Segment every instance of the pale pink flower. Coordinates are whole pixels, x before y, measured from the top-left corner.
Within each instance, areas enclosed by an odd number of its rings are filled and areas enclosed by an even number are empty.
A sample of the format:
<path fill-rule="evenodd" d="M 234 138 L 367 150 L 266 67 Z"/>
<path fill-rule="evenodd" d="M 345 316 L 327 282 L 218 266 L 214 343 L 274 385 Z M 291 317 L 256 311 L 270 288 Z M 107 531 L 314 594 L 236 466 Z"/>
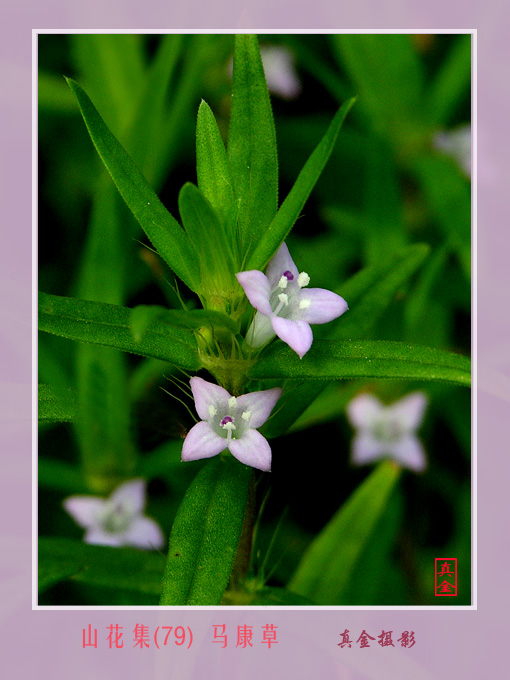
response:
<path fill-rule="evenodd" d="M 270 92 L 279 96 L 285 99 L 294 99 L 301 93 L 301 83 L 297 75 L 296 71 L 294 55 L 288 48 L 276 45 L 263 45 L 260 49 L 267 85 Z"/>
<path fill-rule="evenodd" d="M 310 324 L 321 324 L 326 323 L 342 315 L 348 308 L 346 301 L 338 295 L 328 290 L 317 288 L 307 288 L 310 278 L 306 272 L 299 273 L 291 257 L 286 245 L 282 244 L 267 266 L 266 274 L 256 270 L 237 273 L 237 279 L 243 288 L 248 299 L 257 312 L 246 336 L 246 341 L 249 346 L 255 349 L 262 347 L 276 335 L 286 343 L 302 358 L 311 347 L 313 336 Z"/>
<path fill-rule="evenodd" d="M 268 472 L 271 466 L 271 450 L 267 441 L 257 430 L 269 417 L 282 392 L 279 387 L 263 391 L 254 392 L 237 397 L 231 395 L 222 387 L 206 381 L 198 377 L 193 377 L 190 381 L 196 409 L 201 421 L 192 427 L 183 443 L 182 460 L 188 461 L 212 457 L 228 449 L 234 457 L 244 464 Z"/>
<path fill-rule="evenodd" d="M 390 458 L 400 465 L 418 472 L 426 468 L 426 458 L 422 443 L 416 436 L 416 432 L 422 422 L 427 404 L 427 396 L 421 392 L 415 392 L 386 407 L 374 395 L 362 394 L 354 398 L 347 407 L 347 415 L 350 422 L 357 431 L 352 444 L 352 462 L 356 465 L 364 465 L 386 457 Z"/>
<path fill-rule="evenodd" d="M 73 518 L 77 524 L 86 530 L 84 541 L 89 544 L 106 545 L 115 547 L 130 546 L 148 550 L 162 548 L 164 544 L 164 536 L 158 524 L 153 520 L 143 515 L 145 505 L 146 487 L 145 481 L 141 479 L 135 479 L 124 483 L 117 487 L 107 499 L 91 496 L 72 496 L 64 500 L 63 505 L 65 509 Z"/>

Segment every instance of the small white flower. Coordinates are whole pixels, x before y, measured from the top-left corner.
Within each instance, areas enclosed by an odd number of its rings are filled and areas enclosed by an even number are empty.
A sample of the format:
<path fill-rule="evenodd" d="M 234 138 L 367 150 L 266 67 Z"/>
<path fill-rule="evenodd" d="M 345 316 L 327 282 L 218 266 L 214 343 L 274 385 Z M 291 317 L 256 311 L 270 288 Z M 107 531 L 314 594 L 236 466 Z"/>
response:
<path fill-rule="evenodd" d="M 357 431 L 352 444 L 352 463 L 356 465 L 367 464 L 384 457 L 389 457 L 402 466 L 418 472 L 426 468 L 426 458 L 423 446 L 415 433 L 421 424 L 427 404 L 427 396 L 421 392 L 415 392 L 388 406 L 384 406 L 374 395 L 362 394 L 354 398 L 347 407 L 347 415 L 350 422 Z"/>
<path fill-rule="evenodd" d="M 131 546 L 143 549 L 158 549 L 164 546 L 164 536 L 158 524 L 153 520 L 143 515 L 145 505 L 146 487 L 145 481 L 141 479 L 135 479 L 124 483 L 117 487 L 107 499 L 90 496 L 73 496 L 64 500 L 63 505 L 66 511 L 71 515 L 78 525 L 87 530 L 84 539 L 86 543 L 118 547 L 123 546 Z"/>
<path fill-rule="evenodd" d="M 265 274 L 258 270 L 254 270 L 238 273 L 237 278 L 250 302 L 257 312 L 246 336 L 246 341 L 250 347 L 255 349 L 263 346 L 276 335 L 287 344 L 302 358 L 311 347 L 313 336 L 310 324 L 321 324 L 326 323 L 342 315 L 348 308 L 346 301 L 338 295 L 328 290 L 317 288 L 307 288 L 311 277 L 305 272 L 299 273 L 284 242 L 269 263 Z"/>
<path fill-rule="evenodd" d="M 224 388 L 194 376 L 190 381 L 196 409 L 201 421 L 192 427 L 183 443 L 182 460 L 188 461 L 212 457 L 227 449 L 243 464 L 269 472 L 271 465 L 271 450 L 267 441 L 257 430 L 269 417 L 282 392 L 280 388 L 255 392 L 236 397 L 231 396 Z"/>
<path fill-rule="evenodd" d="M 287 100 L 295 99 L 300 94 L 302 87 L 298 76 L 296 70 L 294 54 L 286 46 L 272 45 L 261 45 L 260 50 L 266 81 L 269 92 Z M 227 70 L 230 77 L 233 75 L 233 59 L 231 58 L 227 65 Z"/>
<path fill-rule="evenodd" d="M 270 92 L 288 100 L 296 98 L 301 93 L 301 83 L 296 72 L 294 56 L 292 52 L 286 47 L 274 45 L 263 45 L 260 50 L 268 88 Z"/>

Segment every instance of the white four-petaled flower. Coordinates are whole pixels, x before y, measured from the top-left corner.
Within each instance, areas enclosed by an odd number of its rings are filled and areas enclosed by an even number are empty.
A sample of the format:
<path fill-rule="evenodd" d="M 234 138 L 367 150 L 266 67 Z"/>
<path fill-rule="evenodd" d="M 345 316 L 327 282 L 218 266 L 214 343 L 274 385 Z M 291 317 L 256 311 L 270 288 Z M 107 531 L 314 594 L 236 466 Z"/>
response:
<path fill-rule="evenodd" d="M 246 337 L 246 342 L 255 349 L 263 346 L 276 335 L 286 343 L 302 358 L 311 347 L 313 336 L 310 324 L 321 324 L 326 323 L 342 315 L 348 308 L 346 301 L 338 295 L 328 290 L 317 288 L 307 288 L 310 278 L 306 272 L 299 273 L 291 257 L 286 244 L 282 244 L 267 266 L 266 275 L 256 269 L 238 273 L 237 278 L 251 304 L 257 311 Z"/>
<path fill-rule="evenodd" d="M 86 543 L 118 547 L 123 546 L 131 546 L 148 550 L 162 548 L 164 544 L 164 536 L 160 527 L 155 521 L 143 515 L 145 505 L 146 487 L 145 481 L 141 479 L 135 479 L 124 483 L 117 487 L 107 499 L 91 496 L 72 496 L 64 500 L 63 505 L 65 509 L 81 527 L 87 530 L 84 539 Z"/>
<path fill-rule="evenodd" d="M 227 449 L 243 464 L 269 472 L 271 465 L 271 450 L 267 441 L 257 430 L 269 417 L 282 392 L 280 387 L 246 394 L 238 397 L 232 396 L 222 387 L 208 382 L 198 377 L 192 377 L 190 381 L 196 409 L 201 421 L 192 427 L 183 443 L 182 460 L 188 461 L 212 457 Z"/>
<path fill-rule="evenodd" d="M 356 465 L 363 465 L 388 456 L 401 466 L 409 468 L 417 472 L 424 470 L 426 466 L 426 458 L 423 446 L 415 434 L 421 424 L 427 404 L 427 396 L 421 392 L 415 392 L 388 406 L 383 405 L 374 395 L 362 394 L 354 398 L 347 407 L 347 415 L 350 422 L 357 431 L 352 444 L 352 462 Z"/>

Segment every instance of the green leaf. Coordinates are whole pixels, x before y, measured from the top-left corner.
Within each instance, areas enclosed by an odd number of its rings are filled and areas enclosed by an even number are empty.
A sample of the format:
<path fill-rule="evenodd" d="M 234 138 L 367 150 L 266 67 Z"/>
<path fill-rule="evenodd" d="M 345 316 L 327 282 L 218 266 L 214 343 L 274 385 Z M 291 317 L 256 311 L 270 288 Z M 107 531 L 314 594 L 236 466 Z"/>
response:
<path fill-rule="evenodd" d="M 187 330 L 175 327 L 162 320 L 155 320 L 145 332 L 139 343 L 133 337 L 130 325 L 131 309 L 120 306 L 56 296 L 39 293 L 39 329 L 73 340 L 111 347 L 143 356 L 161 359 L 182 368 L 193 371 L 198 370 L 200 366 L 195 342 L 192 334 Z"/>
<path fill-rule="evenodd" d="M 364 339 L 395 299 L 398 292 L 405 285 L 427 257 L 429 252 L 429 247 L 425 244 L 415 244 L 406 248 L 385 263 L 380 263 L 363 269 L 342 286 L 339 292 L 346 300 L 349 306 L 349 311 L 339 319 L 334 326 L 330 336 L 339 339 Z"/>
<path fill-rule="evenodd" d="M 38 338 L 38 369 L 39 381 L 42 383 L 51 384 L 61 390 L 71 388 L 72 384 L 71 377 L 71 372 L 72 352 L 69 344 L 54 336 L 43 335 Z"/>
<path fill-rule="evenodd" d="M 236 205 L 229 163 L 225 147 L 213 113 L 206 102 L 202 101 L 198 110 L 196 136 L 197 172 L 198 188 L 210 203 L 220 218 L 226 230 L 230 246 L 232 243 L 232 230 L 235 224 L 236 214 Z"/>
<path fill-rule="evenodd" d="M 173 164 L 179 159 L 179 152 L 190 154 L 188 143 L 189 139 L 188 134 L 192 135 L 192 123 L 196 110 L 197 102 L 207 85 L 211 64 L 217 62 L 224 61 L 231 50 L 232 35 L 223 35 L 197 34 L 183 36 L 183 47 L 179 70 L 171 91 L 171 104 L 164 120 L 163 125 L 161 157 Z"/>
<path fill-rule="evenodd" d="M 135 34 L 86 33 L 70 36 L 73 59 L 83 80 L 103 112 L 108 123 L 118 132 L 127 124 L 137 104 L 137 98 L 143 87 L 145 74 L 143 36 Z"/>
<path fill-rule="evenodd" d="M 48 385 L 38 384 L 38 422 L 71 422 L 75 419 L 77 406 L 76 401 L 76 394 L 75 390 L 69 389 L 58 389 Z"/>
<path fill-rule="evenodd" d="M 282 343 L 275 342 L 262 354 L 259 360 L 249 372 L 249 377 L 260 379 L 333 380 L 348 378 L 426 380 L 455 383 L 466 386 L 471 385 L 470 362 L 468 357 L 438 349 L 415 346 L 399 342 L 373 341 L 356 341 L 350 342 L 331 340 L 316 340 L 307 354 L 300 360 L 296 353 Z"/>
<path fill-rule="evenodd" d="M 191 183 L 186 183 L 180 191 L 178 201 L 180 214 L 184 227 L 198 257 L 200 272 L 200 294 L 210 301 L 216 296 L 221 301 L 230 298 L 234 290 L 238 285 L 234 275 L 236 270 L 229 242 L 226 237 L 225 230 L 212 206 L 196 186 Z"/>
<path fill-rule="evenodd" d="M 360 111 L 370 118 L 370 124 L 375 130 L 397 139 L 413 130 L 422 117 L 422 100 L 423 74 L 417 54 L 412 44 L 412 36 L 404 34 L 344 34 L 332 36 L 333 46 L 337 52 L 342 70 L 347 70 L 360 97 Z"/>
<path fill-rule="evenodd" d="M 164 575 L 161 605 L 218 605 L 228 584 L 243 524 L 252 471 L 231 458 L 225 460 L 217 458 L 208 463 L 200 472 L 188 490 L 177 514 L 170 536 L 168 559 Z"/>
<path fill-rule="evenodd" d="M 90 491 L 108 493 L 119 483 L 132 475 L 136 462 L 136 452 L 132 438 L 131 418 L 127 386 L 127 367 L 124 355 L 109 347 L 86 344 L 75 345 L 75 376 L 78 395 L 78 409 L 75 424 L 75 431 L 84 474 Z M 125 290 L 128 278 L 126 268 L 128 250 L 131 245 L 126 233 L 127 226 L 132 222 L 114 187 L 103 172 L 95 192 L 78 281 L 76 286 L 78 298 L 115 305 L 122 304 L 126 296 Z"/>
<path fill-rule="evenodd" d="M 132 477 L 136 466 L 136 450 L 131 435 L 130 405 L 128 400 L 126 356 L 114 348 L 89 344 L 78 345 L 76 373 L 78 389 L 78 410 L 76 425 L 84 476 L 89 489 L 95 493 L 109 493 L 119 484 L 126 479 Z"/>
<path fill-rule="evenodd" d="M 356 567 L 360 556 L 370 540 L 379 518 L 383 512 L 400 474 L 400 469 L 393 463 L 384 461 L 374 471 L 356 490 L 309 546 L 289 584 L 289 589 L 310 599 L 321 605 L 342 605 L 342 592 L 349 582 Z"/>
<path fill-rule="evenodd" d="M 252 251 L 276 213 L 278 201 L 278 165 L 275 128 L 268 91 L 256 35 L 236 35 L 234 51 L 232 105 L 227 147 L 231 175 L 234 185 L 235 196 L 238 203 L 238 223 L 241 252 L 246 254 Z"/>
<path fill-rule="evenodd" d="M 116 548 L 83 544 L 83 542 L 59 537 L 60 538 L 40 538 L 38 556 L 39 593 L 54 584 L 70 579 L 87 584 L 137 591 L 141 593 L 160 595 L 161 590 L 161 579 L 164 567 L 164 558 L 158 552 L 150 552 L 128 548 Z"/>
<path fill-rule="evenodd" d="M 413 289 L 409 294 L 406 303 L 404 313 L 404 317 L 407 328 L 409 339 L 419 338 L 427 309 L 433 302 L 432 295 L 434 287 L 437 283 L 446 265 L 451 248 L 451 244 L 447 242 L 441 245 L 431 256 L 421 272 L 419 277 Z"/>
<path fill-rule="evenodd" d="M 383 263 L 388 261 L 393 255 L 401 250 L 408 243 L 408 232 L 403 222 L 403 201 L 397 167 L 387 140 L 372 136 L 367 141 L 368 152 L 366 157 L 365 172 L 365 188 L 363 192 L 363 220 L 366 232 L 363 239 L 365 260 L 368 264 Z"/>
<path fill-rule="evenodd" d="M 397 486 L 388 496 L 384 509 L 380 512 L 375 525 L 372 529 L 369 538 L 365 543 L 353 569 L 350 570 L 349 577 L 337 595 L 343 605 L 360 606 L 371 606 L 387 603 L 387 584 L 386 580 L 388 571 L 395 569 L 395 561 L 392 554 L 397 547 L 396 543 L 401 525 L 404 511 L 404 499 L 401 487 Z M 405 588 L 400 593 L 402 604 L 406 599 Z M 400 603 L 396 599 L 395 604 Z"/>
<path fill-rule="evenodd" d="M 470 282 L 471 268 L 471 188 L 470 183 L 463 175 L 453 160 L 438 153 L 421 154 L 415 160 L 412 167 L 419 182 L 431 213 L 444 235 L 444 239 L 449 241 L 455 249 L 466 279 Z"/>
<path fill-rule="evenodd" d="M 158 50 L 148 68 L 140 94 L 138 105 L 126 135 L 126 148 L 152 186 L 159 186 L 173 165 L 174 157 L 170 150 L 173 138 L 178 136 L 178 130 L 167 128 L 170 119 L 178 105 L 176 88 L 172 86 L 177 63 L 182 52 L 183 36 L 178 34 L 167 34 L 162 37 Z"/>
<path fill-rule="evenodd" d="M 427 100 L 430 120 L 435 126 L 444 127 L 449 123 L 452 116 L 456 111 L 463 98 L 468 96 L 471 80 L 471 45 L 472 39 L 471 35 L 458 35 L 446 58 L 442 62 L 439 70 L 430 84 Z"/>
<path fill-rule="evenodd" d="M 106 125 L 84 90 L 74 80 L 66 79 L 77 99 L 81 112 L 92 140 L 99 154 L 125 202 L 153 244 L 170 267 L 193 291 L 198 288 L 198 270 L 195 253 L 186 235 L 178 223 L 166 209 L 133 161 Z"/>
<path fill-rule="evenodd" d="M 262 270 L 285 239 L 297 220 L 305 203 L 320 175 L 332 151 L 345 118 L 351 108 L 357 99 L 353 97 L 343 104 L 335 116 L 324 136 L 307 161 L 288 195 L 275 216 L 269 224 L 246 266 L 247 270 L 255 269 Z"/>
<path fill-rule="evenodd" d="M 206 326 L 225 328 L 234 333 L 238 331 L 237 326 L 233 320 L 223 313 L 212 310 L 204 310 L 200 309 L 192 310 L 174 310 L 155 305 L 139 305 L 131 310 L 130 320 L 130 324 L 134 339 L 138 342 L 142 339 L 146 331 L 155 321 L 159 320 L 176 327 L 191 329 L 197 329 Z"/>

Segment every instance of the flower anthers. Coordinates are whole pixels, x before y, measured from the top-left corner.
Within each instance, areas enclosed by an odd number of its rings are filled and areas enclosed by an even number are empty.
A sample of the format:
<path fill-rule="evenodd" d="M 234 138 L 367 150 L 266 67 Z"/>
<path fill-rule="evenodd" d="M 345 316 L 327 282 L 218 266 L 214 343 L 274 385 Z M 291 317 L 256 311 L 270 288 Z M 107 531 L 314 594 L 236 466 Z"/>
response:
<path fill-rule="evenodd" d="M 266 275 L 256 269 L 238 273 L 237 278 L 251 304 L 257 311 L 246 335 L 246 342 L 254 350 L 263 346 L 276 335 L 287 344 L 302 358 L 311 347 L 313 336 L 310 324 L 321 324 L 326 323 L 342 315 L 348 308 L 346 301 L 338 295 L 328 290 L 317 288 L 307 288 L 310 278 L 306 272 L 299 273 L 291 257 L 286 244 L 282 244 L 267 266 Z"/>
<path fill-rule="evenodd" d="M 143 549 L 161 549 L 164 544 L 164 536 L 160 527 L 155 521 L 143 515 L 146 495 L 146 482 L 141 479 L 134 479 L 126 482 L 117 487 L 107 499 L 91 496 L 71 496 L 63 501 L 64 508 L 86 532 L 83 540 L 87 543 L 117 547 L 124 546 L 131 546 Z"/>
<path fill-rule="evenodd" d="M 201 421 L 194 425 L 188 433 L 183 444 L 182 461 L 189 461 L 212 457 L 228 449 L 233 456 L 243 464 L 268 472 L 271 467 L 271 450 L 267 441 L 257 430 L 269 417 L 282 392 L 280 388 L 254 392 L 237 397 L 231 395 L 222 387 L 206 381 L 198 377 L 192 377 L 190 381 L 196 409 Z"/>
<path fill-rule="evenodd" d="M 415 434 L 422 422 L 428 400 L 423 392 L 415 392 L 388 406 L 383 405 L 375 396 L 368 394 L 357 395 L 347 406 L 347 415 L 351 424 L 357 431 L 352 444 L 351 460 L 354 465 L 361 465 L 370 463 L 387 456 L 399 465 L 417 472 L 423 471 L 426 466 L 426 457 L 422 444 Z"/>

